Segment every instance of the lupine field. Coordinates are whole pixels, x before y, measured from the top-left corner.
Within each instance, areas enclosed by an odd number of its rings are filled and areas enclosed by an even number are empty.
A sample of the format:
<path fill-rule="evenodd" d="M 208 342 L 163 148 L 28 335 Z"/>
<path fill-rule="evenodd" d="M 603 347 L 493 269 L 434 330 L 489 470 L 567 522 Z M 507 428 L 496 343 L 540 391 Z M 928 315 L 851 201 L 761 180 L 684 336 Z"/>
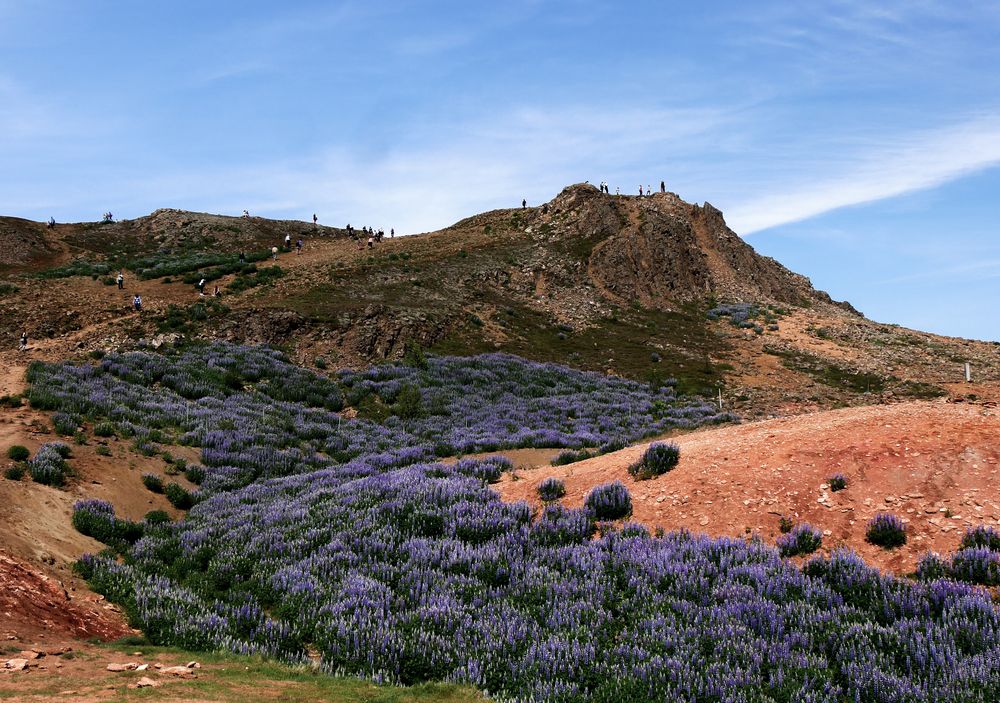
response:
<path fill-rule="evenodd" d="M 848 551 L 811 559 L 800 570 L 758 540 L 712 539 L 680 532 L 656 537 L 631 522 L 596 523 L 594 511 L 549 504 L 539 516 L 526 504 L 504 504 L 488 484 L 511 466 L 505 459 L 463 460 L 447 467 L 437 457 L 525 446 L 583 448 L 639 439 L 668 429 L 728 420 L 705 405 L 633 382 L 495 355 L 463 359 L 431 357 L 424 366 L 387 365 L 329 380 L 288 364 L 278 351 L 214 344 L 163 354 L 110 355 L 96 364 L 33 365 L 29 372 L 32 405 L 65 413 L 83 423 L 106 423 L 138 445 L 187 444 L 201 447 L 202 465 L 188 468 L 202 482 L 187 517 L 177 522 L 121 520 L 108 503 L 82 500 L 73 521 L 81 530 L 103 537 L 115 550 L 84 558 L 78 566 L 94 587 L 122 606 L 153 641 L 191 648 L 215 648 L 298 661 L 318 652 L 324 671 L 402 683 L 447 679 L 475 684 L 501 701 L 880 702 L 1000 700 L 1000 613 L 985 590 L 939 577 L 914 582 L 880 574 Z M 340 416 L 345 403 L 380 408 L 383 421 Z"/>

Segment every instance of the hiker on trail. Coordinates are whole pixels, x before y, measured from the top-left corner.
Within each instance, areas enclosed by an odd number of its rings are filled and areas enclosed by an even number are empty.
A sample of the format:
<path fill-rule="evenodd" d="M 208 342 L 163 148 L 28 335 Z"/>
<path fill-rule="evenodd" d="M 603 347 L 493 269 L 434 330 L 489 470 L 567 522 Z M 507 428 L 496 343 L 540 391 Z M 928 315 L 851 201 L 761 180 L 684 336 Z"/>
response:
<path fill-rule="evenodd" d="M 286 250 L 291 248 L 291 238 L 290 234 L 286 234 L 284 241 L 285 246 Z"/>
<path fill-rule="evenodd" d="M 50 217 L 47 223 L 47 227 L 50 229 L 54 228 L 54 227 L 56 223 L 54 218 L 50 216 Z"/>
<path fill-rule="evenodd" d="M 315 227 L 318 223 L 318 218 L 315 212 L 313 215 L 313 221 Z"/>
<path fill-rule="evenodd" d="M 618 187 L 616 187 L 616 196 L 620 196 L 620 188 Z"/>
<path fill-rule="evenodd" d="M 239 254 L 239 263 L 243 264 L 247 262 L 246 261 L 245 253 L 241 251 Z"/>
<path fill-rule="evenodd" d="M 141 312 L 142 308 L 142 300 L 140 294 L 135 294 L 133 301 L 133 306 L 135 311 Z"/>
<path fill-rule="evenodd" d="M 118 289 L 123 291 L 124 285 L 124 279 L 123 272 L 119 270 L 116 280 Z"/>
<path fill-rule="evenodd" d="M 391 228 L 390 233 L 390 237 L 391 239 L 394 238 L 394 228 Z"/>
<path fill-rule="evenodd" d="M 522 199 L 522 209 L 526 208 L 526 199 Z"/>
<path fill-rule="evenodd" d="M 275 260 L 277 259 L 278 249 L 278 247 L 274 246 L 276 247 L 272 247 L 271 251 L 272 255 L 272 259 Z"/>
<path fill-rule="evenodd" d="M 249 219 L 250 217 L 248 210 L 244 209 L 243 212 L 242 217 L 245 219 Z"/>
<path fill-rule="evenodd" d="M 374 238 L 373 236 L 369 236 L 367 241 L 367 245 L 369 249 L 372 249 L 374 245 Z"/>
<path fill-rule="evenodd" d="M 28 335 L 25 330 L 20 337 L 19 347 L 19 351 L 26 351 L 28 344 Z"/>
<path fill-rule="evenodd" d="M 201 296 L 204 296 L 204 290 L 206 282 L 205 278 L 201 278 L 198 284 L 197 283 L 197 287 Z"/>
<path fill-rule="evenodd" d="M 660 191 L 661 193 L 665 193 L 665 182 L 663 181 L 661 181 L 660 187 Z"/>
<path fill-rule="evenodd" d="M 652 195 L 652 191 L 650 186 L 647 183 L 647 187 L 646 192 L 647 196 L 651 196 Z"/>
<path fill-rule="evenodd" d="M 213 297 L 220 297 L 221 294 L 220 289 L 218 285 L 216 285 L 214 289 Z"/>
<path fill-rule="evenodd" d="M 643 189 L 641 185 L 639 187 L 639 195 L 640 197 L 643 196 Z"/>
<path fill-rule="evenodd" d="M 303 241 L 302 239 L 298 239 L 296 243 L 296 255 L 301 254 L 303 247 Z"/>

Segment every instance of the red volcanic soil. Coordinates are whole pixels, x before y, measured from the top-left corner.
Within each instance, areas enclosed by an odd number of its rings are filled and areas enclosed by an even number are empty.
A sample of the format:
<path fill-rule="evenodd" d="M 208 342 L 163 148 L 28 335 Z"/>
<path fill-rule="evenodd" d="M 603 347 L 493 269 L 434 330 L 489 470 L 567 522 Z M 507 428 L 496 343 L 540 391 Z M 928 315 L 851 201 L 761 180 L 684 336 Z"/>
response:
<path fill-rule="evenodd" d="M 527 500 L 538 507 L 536 485 L 547 476 L 563 478 L 568 493 L 562 502 L 569 507 L 581 507 L 586 493 L 597 484 L 619 479 L 627 485 L 633 498 L 633 520 L 669 531 L 682 528 L 715 536 L 739 536 L 756 533 L 772 544 L 779 534 L 779 517 L 788 516 L 824 531 L 823 551 L 842 545 L 858 551 L 869 563 L 899 574 L 912 572 L 919 558 L 930 549 L 946 554 L 956 549 L 965 528 L 981 524 L 1000 525 L 1000 412 L 994 403 L 951 402 L 942 400 L 844 409 L 698 431 L 674 439 L 681 448 L 681 459 L 675 470 L 649 481 L 634 481 L 626 468 L 640 457 L 647 445 L 636 445 L 615 453 L 564 466 L 518 470 L 513 478 L 507 474 L 496 487 L 506 500 Z M 882 511 L 894 513 L 907 522 L 908 544 L 891 552 L 865 543 L 866 522 Z M 828 478 L 839 471 L 848 478 L 846 490 L 830 492 Z"/>
<path fill-rule="evenodd" d="M 117 608 L 105 602 L 103 598 L 84 590 L 72 595 L 60 581 L 25 562 L 0 551 L 0 617 L 0 633 L 4 640 L 18 639 L 24 641 L 59 641 L 68 637 L 84 639 L 94 637 L 106 640 L 120 638 L 132 632 Z"/>

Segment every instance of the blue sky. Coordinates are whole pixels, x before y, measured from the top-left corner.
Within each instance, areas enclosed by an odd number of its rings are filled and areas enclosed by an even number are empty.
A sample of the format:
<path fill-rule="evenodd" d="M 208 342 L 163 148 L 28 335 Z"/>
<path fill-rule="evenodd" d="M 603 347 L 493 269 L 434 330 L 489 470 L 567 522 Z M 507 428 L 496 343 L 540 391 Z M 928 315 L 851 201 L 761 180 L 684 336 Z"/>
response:
<path fill-rule="evenodd" d="M 661 180 L 690 202 L 712 201 L 750 243 L 876 319 L 953 335 L 1000 340 L 1000 240 L 995 236 L 1000 206 L 1000 4 L 931 2 L 693 3 L 513 0 L 503 3 L 437 2 L 117 2 L 0 0 L 0 213 L 37 219 L 92 220 L 110 208 L 118 217 L 134 217 L 163 207 L 308 219 L 316 211 L 324 223 L 392 227 L 404 233 L 434 229 L 485 209 L 547 200 L 569 183 L 604 180 L 628 193 Z"/>

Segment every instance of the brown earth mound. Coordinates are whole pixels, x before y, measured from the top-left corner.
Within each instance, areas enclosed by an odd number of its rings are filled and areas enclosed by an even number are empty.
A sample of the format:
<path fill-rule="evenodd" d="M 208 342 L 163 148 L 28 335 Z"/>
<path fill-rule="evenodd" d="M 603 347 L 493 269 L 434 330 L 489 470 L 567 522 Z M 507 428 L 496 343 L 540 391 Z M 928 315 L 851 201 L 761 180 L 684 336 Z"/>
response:
<path fill-rule="evenodd" d="M 780 516 L 811 524 L 824 532 L 823 550 L 843 545 L 858 551 L 868 562 L 899 574 L 913 572 L 918 559 L 929 550 L 948 553 L 956 549 L 964 529 L 981 524 L 1000 525 L 1000 442 L 1000 415 L 995 404 L 936 401 L 844 409 L 695 432 L 675 439 L 681 448 L 681 461 L 673 471 L 649 481 L 633 481 L 626 468 L 641 457 L 646 444 L 578 463 L 519 471 L 514 479 L 507 475 L 497 487 L 506 500 L 527 500 L 538 507 L 536 485 L 547 476 L 557 476 L 566 482 L 565 506 L 580 507 L 592 486 L 618 479 L 627 485 L 633 498 L 634 519 L 652 528 L 685 529 L 717 536 L 744 536 L 755 532 L 771 543 L 778 537 Z M 888 552 L 865 542 L 866 523 L 878 512 L 892 512 L 907 522 L 909 542 L 903 547 Z M 837 472 L 846 475 L 849 484 L 844 491 L 830 492 L 828 479 Z"/>

